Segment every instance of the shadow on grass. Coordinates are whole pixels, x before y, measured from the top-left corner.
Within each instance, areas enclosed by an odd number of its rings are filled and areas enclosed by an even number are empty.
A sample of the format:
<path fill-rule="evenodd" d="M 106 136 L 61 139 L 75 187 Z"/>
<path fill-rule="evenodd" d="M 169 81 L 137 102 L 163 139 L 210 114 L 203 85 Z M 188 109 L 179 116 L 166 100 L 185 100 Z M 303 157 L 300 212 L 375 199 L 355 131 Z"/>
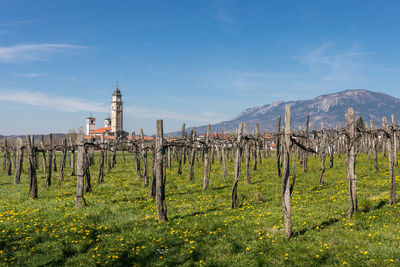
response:
<path fill-rule="evenodd" d="M 171 219 L 183 219 L 185 218 L 194 216 L 199 215 L 203 215 L 213 211 L 216 211 L 217 209 L 218 208 L 213 208 L 211 209 L 210 209 L 203 211 L 196 212 L 184 215 L 176 215 L 171 217 Z"/>
<path fill-rule="evenodd" d="M 321 224 L 313 226 L 314 227 L 309 228 L 305 228 L 301 230 L 294 232 L 293 233 L 292 237 L 300 236 L 306 233 L 307 231 L 315 229 L 316 227 L 323 228 L 327 227 L 335 223 L 339 222 L 339 218 L 331 218 L 331 219 L 324 221 Z"/>
<path fill-rule="evenodd" d="M 361 206 L 359 210 L 362 212 L 367 213 L 372 211 L 375 210 L 381 209 L 387 202 L 383 200 L 380 201 L 374 206 L 371 207 L 371 206 L 367 204 L 363 206 Z"/>

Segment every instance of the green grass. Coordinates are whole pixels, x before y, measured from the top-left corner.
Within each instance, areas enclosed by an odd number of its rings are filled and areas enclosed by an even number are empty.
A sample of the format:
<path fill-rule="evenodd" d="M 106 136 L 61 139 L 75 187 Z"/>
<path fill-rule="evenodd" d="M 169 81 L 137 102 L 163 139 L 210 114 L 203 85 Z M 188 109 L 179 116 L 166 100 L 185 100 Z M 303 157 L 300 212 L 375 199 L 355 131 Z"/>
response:
<path fill-rule="evenodd" d="M 209 190 L 202 190 L 203 168 L 196 168 L 194 181 L 189 180 L 189 166 L 185 165 L 181 176 L 177 175 L 176 161 L 172 170 L 167 172 L 166 195 L 169 221 L 164 223 L 157 222 L 155 201 L 148 198 L 148 188 L 144 188 L 134 169 L 133 155 L 129 154 L 125 163 L 118 154 L 118 164 L 105 178 L 105 184 L 97 184 L 98 153 L 96 156 L 96 166 L 91 167 L 93 192 L 85 195 L 88 206 L 75 210 L 76 178 L 68 176 L 62 184 L 57 173 L 53 175 L 53 186 L 44 189 L 44 174 L 38 170 L 39 200 L 28 199 L 28 182 L 25 162 L 21 185 L 13 185 L 13 178 L 0 169 L 0 265 L 45 266 L 88 266 L 103 265 L 126 266 L 171 266 L 175 265 L 194 266 L 275 266 L 279 265 L 298 266 L 335 265 L 370 266 L 400 265 L 400 205 L 388 206 L 389 175 L 387 158 L 379 158 L 380 171 L 375 175 L 372 162 L 364 155 L 357 156 L 358 198 L 359 211 L 351 220 L 347 219 L 348 199 L 345 158 L 335 159 L 334 169 L 327 166 L 324 185 L 319 187 L 320 162 L 318 158 L 309 158 L 309 172 L 303 173 L 298 163 L 296 168 L 297 179 L 292 198 L 292 218 L 294 237 L 286 239 L 283 232 L 283 214 L 280 197 L 281 181 L 276 175 L 276 158 L 266 158 L 256 172 L 252 171 L 252 185 L 245 182 L 245 168 L 243 167 L 238 189 L 241 207 L 235 210 L 230 209 L 230 195 L 233 178 L 233 165 L 229 161 L 227 178 L 223 178 L 221 165 L 217 161 L 212 167 L 210 186 Z"/>

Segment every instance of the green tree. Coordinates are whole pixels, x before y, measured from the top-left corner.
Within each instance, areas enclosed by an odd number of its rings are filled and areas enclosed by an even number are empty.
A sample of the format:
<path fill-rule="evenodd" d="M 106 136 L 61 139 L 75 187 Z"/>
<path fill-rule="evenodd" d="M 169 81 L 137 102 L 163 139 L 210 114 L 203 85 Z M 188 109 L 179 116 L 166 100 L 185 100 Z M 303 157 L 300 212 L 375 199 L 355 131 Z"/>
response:
<path fill-rule="evenodd" d="M 356 129 L 359 131 L 364 131 L 366 130 L 364 122 L 362 116 L 359 116 L 356 121 Z"/>

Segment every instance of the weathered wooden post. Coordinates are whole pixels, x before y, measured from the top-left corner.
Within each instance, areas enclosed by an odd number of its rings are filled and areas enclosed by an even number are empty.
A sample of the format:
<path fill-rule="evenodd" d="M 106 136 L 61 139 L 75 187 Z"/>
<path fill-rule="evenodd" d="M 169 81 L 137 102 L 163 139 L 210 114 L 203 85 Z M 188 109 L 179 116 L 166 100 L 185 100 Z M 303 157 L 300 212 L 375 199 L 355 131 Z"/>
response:
<path fill-rule="evenodd" d="M 117 144 L 118 140 L 116 138 L 118 137 L 115 137 L 114 141 L 113 139 L 112 150 L 113 153 L 112 158 L 112 163 L 111 168 L 114 168 L 115 164 L 116 166 L 117 161 L 116 157 L 117 149 Z"/>
<path fill-rule="evenodd" d="M 48 161 L 46 175 L 46 181 L 45 185 L 46 187 L 50 187 L 51 185 L 52 165 L 53 161 L 53 152 L 54 147 L 53 146 L 53 135 L 51 132 L 49 135 L 49 142 L 48 157 Z"/>
<path fill-rule="evenodd" d="M 255 134 L 256 138 L 255 145 L 254 161 L 254 166 L 253 170 L 256 171 L 257 169 L 257 160 L 259 164 L 262 164 L 262 160 L 260 148 L 260 140 L 259 142 L 260 136 L 259 125 L 260 124 L 256 123 L 256 127 Z"/>
<path fill-rule="evenodd" d="M 308 152 L 306 151 L 302 151 L 303 156 L 302 161 L 302 168 L 303 172 L 307 172 L 308 170 Z M 308 143 L 309 135 L 309 115 L 306 115 L 305 132 L 304 131 L 305 137 L 305 142 L 303 143 L 307 144 Z"/>
<path fill-rule="evenodd" d="M 60 181 L 64 182 L 64 172 L 66 164 L 67 148 L 67 140 L 68 139 L 64 138 L 62 140 L 62 154 L 60 166 Z"/>
<path fill-rule="evenodd" d="M 284 135 L 282 140 L 283 142 L 283 167 L 282 188 L 281 197 L 284 214 L 284 218 L 285 236 L 290 237 L 292 233 L 291 212 L 291 203 L 290 180 L 290 162 L 291 132 L 290 121 L 291 119 L 290 106 L 286 104 L 285 111 L 285 122 Z"/>
<path fill-rule="evenodd" d="M 85 193 L 92 192 L 91 181 L 90 166 L 90 159 L 89 155 L 88 150 L 84 149 L 84 191 Z"/>
<path fill-rule="evenodd" d="M 321 134 L 320 147 L 322 151 L 321 152 L 321 172 L 320 176 L 319 185 L 322 186 L 324 182 L 325 167 L 326 149 L 325 145 L 326 143 L 326 135 L 325 135 L 323 122 L 321 122 Z"/>
<path fill-rule="evenodd" d="M 221 147 L 221 157 L 223 168 L 223 176 L 225 179 L 227 172 L 226 168 L 225 153 L 225 144 L 222 144 Z M 223 131 L 222 136 L 225 137 L 225 133 Z"/>
<path fill-rule="evenodd" d="M 4 153 L 4 158 L 5 162 L 6 170 L 8 176 L 11 176 L 12 172 L 11 173 L 12 165 L 10 157 L 10 151 L 8 145 L 7 139 L 4 139 L 4 148 L 5 152 Z"/>
<path fill-rule="evenodd" d="M 140 128 L 141 147 L 141 152 L 143 164 L 143 185 L 146 186 L 148 185 L 148 168 L 147 155 L 147 151 L 145 147 L 143 130 L 144 129 Z"/>
<path fill-rule="evenodd" d="M 156 144 L 156 162 L 155 160 L 156 167 L 156 200 L 158 219 L 160 221 L 167 221 L 167 210 L 165 198 L 165 177 L 163 173 L 163 159 L 164 155 L 163 134 L 163 120 L 157 120 Z"/>
<path fill-rule="evenodd" d="M 387 135 L 387 141 L 386 141 L 389 158 L 390 181 L 390 183 L 389 204 L 392 205 L 396 204 L 397 199 L 396 194 L 395 170 L 395 155 L 394 155 L 396 151 L 395 147 L 395 143 L 394 134 L 395 130 L 394 126 L 390 127 L 389 126 L 387 122 L 386 118 L 383 118 L 383 125 L 385 126 L 384 129 Z M 392 118 L 393 120 L 393 115 Z"/>
<path fill-rule="evenodd" d="M 248 136 L 247 127 L 245 123 L 244 125 L 244 135 L 246 139 L 245 138 L 244 149 L 245 154 L 246 172 L 246 181 L 249 185 L 251 183 L 251 179 L 250 164 L 250 156 L 251 156 L 249 143 Z"/>
<path fill-rule="evenodd" d="M 347 175 L 349 187 L 349 204 L 348 217 L 351 218 L 353 214 L 357 211 L 357 191 L 356 184 L 357 178 L 355 174 L 355 170 L 356 156 L 357 154 L 355 146 L 356 140 L 355 117 L 355 113 L 353 108 L 349 108 L 346 113 L 346 124 L 347 142 L 346 146 L 347 154 L 346 160 L 347 166 Z"/>
<path fill-rule="evenodd" d="M 76 203 L 76 208 L 80 208 L 84 199 L 83 200 L 84 186 L 85 162 L 85 152 L 83 134 L 83 129 L 81 126 L 78 130 L 77 149 L 78 149 L 77 164 L 77 182 Z"/>
<path fill-rule="evenodd" d="M 46 176 L 47 169 L 47 165 L 46 154 L 45 150 L 46 150 L 45 146 L 44 137 L 45 136 L 41 135 L 41 140 L 40 144 L 41 144 L 42 162 L 43 172 L 46 177 L 47 175 Z"/>
<path fill-rule="evenodd" d="M 277 172 L 279 177 L 282 177 L 281 170 L 281 143 L 280 139 L 281 137 L 280 130 L 281 120 L 281 116 L 278 117 L 277 128 L 276 144 L 276 148 L 277 164 Z"/>
<path fill-rule="evenodd" d="M 23 155 L 22 140 L 21 138 L 17 138 L 16 143 L 16 157 L 15 172 L 15 176 L 14 183 L 16 184 L 20 184 L 20 177 L 22 168 L 23 160 Z"/>
<path fill-rule="evenodd" d="M 392 120 L 393 134 L 393 146 L 394 152 L 393 150 L 394 158 L 394 163 L 395 167 L 398 167 L 397 149 L 398 144 L 397 135 L 397 128 L 395 120 L 394 114 L 391 115 Z"/>
<path fill-rule="evenodd" d="M 190 180 L 193 180 L 194 178 L 194 166 L 196 155 L 197 144 L 196 141 L 196 128 L 193 128 L 192 134 L 191 135 L 192 143 L 192 147 L 190 161 Z"/>
<path fill-rule="evenodd" d="M 169 171 L 171 171 L 172 165 L 171 153 L 171 149 L 169 146 L 167 151 L 168 155 L 167 153 L 167 159 L 168 163 L 167 163 Z M 170 135 L 168 135 L 168 140 L 170 140 Z"/>
<path fill-rule="evenodd" d="M 234 165 L 234 180 L 232 188 L 231 197 L 231 208 L 233 209 L 237 207 L 238 205 L 238 200 L 237 191 L 238 183 L 241 171 L 240 168 L 241 163 L 242 145 L 243 126 L 243 122 L 239 124 L 239 129 L 237 134 L 236 147 L 236 151 Z"/>
<path fill-rule="evenodd" d="M 98 183 L 103 183 L 104 181 L 104 162 L 105 158 L 104 151 L 104 134 L 102 133 L 100 137 L 100 153 L 99 164 L 99 168 Z"/>
<path fill-rule="evenodd" d="M 53 147 L 53 151 L 52 155 L 53 163 L 53 171 L 56 172 L 57 172 L 57 165 L 56 150 L 54 148 L 54 144 Z"/>
<path fill-rule="evenodd" d="M 177 151 L 178 165 L 178 170 L 177 172 L 180 176 L 182 173 L 182 161 L 184 150 L 183 148 L 179 148 L 178 153 Z M 181 134 L 181 138 L 183 141 L 185 134 L 185 123 L 183 123 L 182 126 Z"/>
<path fill-rule="evenodd" d="M 209 145 L 210 127 L 211 127 L 210 124 L 208 124 L 205 138 L 204 157 L 204 167 L 203 186 L 203 190 L 207 189 L 209 185 L 210 175 L 210 170 L 209 172 L 210 167 L 209 166 L 210 162 L 209 151 Z"/>
<path fill-rule="evenodd" d="M 136 138 L 134 130 L 131 135 L 132 139 L 133 148 L 135 156 L 134 155 L 135 160 L 136 172 L 139 178 L 142 178 L 141 170 L 140 159 L 140 152 L 138 148 L 138 146 L 135 141 L 136 141 Z"/>
<path fill-rule="evenodd" d="M 149 190 L 149 196 L 150 198 L 155 196 L 156 194 L 156 159 L 156 150 L 154 146 L 152 149 L 152 179 Z"/>
<path fill-rule="evenodd" d="M 70 160 L 71 172 L 71 176 L 76 176 L 75 167 L 76 169 L 75 165 L 76 167 L 75 160 L 75 146 L 73 141 L 71 137 L 70 137 L 69 141 L 70 143 L 70 147 L 71 155 L 70 153 L 71 157 L 70 158 L 71 162 Z"/>
<path fill-rule="evenodd" d="M 111 166 L 110 146 L 110 139 L 106 139 L 106 152 L 105 156 L 106 156 L 107 169 L 107 173 L 110 173 L 112 167 Z"/>
<path fill-rule="evenodd" d="M 330 151 L 329 150 L 330 156 L 330 166 L 328 167 L 333 168 L 334 162 L 334 145 L 332 142 L 329 147 Z M 330 134 L 331 139 L 332 139 L 336 136 L 334 136 L 334 133 L 333 130 Z M 330 141 L 331 143 L 331 140 Z"/>
<path fill-rule="evenodd" d="M 379 172 L 378 171 L 378 161 L 377 157 L 378 153 L 377 144 L 377 139 L 376 141 L 377 136 L 374 129 L 373 120 L 370 120 L 370 126 L 372 134 L 371 141 L 372 142 L 371 145 L 373 149 L 374 165 L 375 173 Z"/>
<path fill-rule="evenodd" d="M 33 199 L 37 199 L 38 195 L 37 176 L 36 176 L 35 155 L 36 153 L 34 145 L 34 136 L 28 135 L 26 136 L 28 155 L 29 163 L 28 172 L 28 176 L 30 181 L 29 192 L 29 196 Z"/>

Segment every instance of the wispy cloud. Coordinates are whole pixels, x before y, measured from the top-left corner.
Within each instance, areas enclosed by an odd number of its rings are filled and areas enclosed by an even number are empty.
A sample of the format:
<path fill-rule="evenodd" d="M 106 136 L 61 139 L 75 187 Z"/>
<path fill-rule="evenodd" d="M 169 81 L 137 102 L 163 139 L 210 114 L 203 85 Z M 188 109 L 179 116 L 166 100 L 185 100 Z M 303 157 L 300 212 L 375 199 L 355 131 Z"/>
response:
<path fill-rule="evenodd" d="M 0 102 L 11 103 L 18 103 L 16 104 L 35 106 L 44 108 L 48 108 L 60 111 L 71 112 L 82 111 L 95 112 L 99 112 L 104 113 L 109 112 L 109 107 L 101 103 L 92 102 L 84 101 L 77 99 L 67 97 L 47 95 L 40 92 L 18 91 L 2 91 L 0 94 Z"/>
<path fill-rule="evenodd" d="M 1 21 L 0 26 L 19 26 L 23 25 L 30 24 L 37 22 L 37 20 L 12 20 L 10 21 L 2 22 Z"/>
<path fill-rule="evenodd" d="M 10 74 L 21 77 L 35 78 L 38 77 L 46 76 L 46 73 L 34 73 L 36 72 L 28 73 L 22 73 L 10 72 Z"/>
<path fill-rule="evenodd" d="M 20 75 L 23 75 L 21 76 L 30 77 L 38 77 L 46 75 L 42 73 L 24 73 Z"/>
<path fill-rule="evenodd" d="M 40 92 L 22 91 L 9 91 L 1 90 L 0 95 L 0 103 L 16 103 L 16 104 L 33 106 L 66 112 L 81 112 L 81 111 L 97 113 L 110 113 L 110 108 L 108 104 L 86 101 L 79 99 L 61 96 L 57 96 L 46 94 Z M 168 119 L 178 120 L 183 122 L 202 123 L 214 123 L 226 118 L 219 114 L 211 112 L 206 112 L 196 115 L 192 115 L 185 113 L 180 113 L 175 111 L 158 109 L 147 108 L 135 106 L 124 106 L 124 115 L 131 116 L 137 118 Z"/>
<path fill-rule="evenodd" d="M 43 44 L 24 44 L 5 47 L 6 46 L 0 47 L 0 63 L 17 63 L 37 61 L 44 61 L 48 59 L 49 55 L 56 53 L 63 53 L 70 50 L 74 49 L 85 48 L 84 46 L 73 45 L 69 44 L 52 44 L 47 43 Z"/>
<path fill-rule="evenodd" d="M 139 118 L 165 119 L 169 119 L 178 120 L 183 122 L 202 123 L 215 123 L 220 121 L 226 119 L 226 117 L 220 114 L 211 112 L 206 112 L 196 115 L 192 115 L 185 113 L 180 113 L 175 111 L 158 109 L 154 109 L 139 107 L 129 106 L 124 108 L 125 114 Z"/>
<path fill-rule="evenodd" d="M 220 21 L 224 23 L 231 24 L 235 24 L 235 22 L 233 18 L 224 8 L 220 7 L 217 9 L 212 13 L 213 17 Z"/>
<path fill-rule="evenodd" d="M 353 80 L 356 78 L 360 78 L 360 72 L 363 67 L 362 60 L 362 56 L 374 53 L 364 51 L 358 47 L 354 46 L 346 50 L 338 51 L 335 43 L 331 42 L 328 42 L 321 45 L 310 52 L 303 56 L 299 57 L 300 63 L 308 67 L 312 73 L 319 73 L 322 79 L 332 81 L 340 80 L 345 81 Z"/>

